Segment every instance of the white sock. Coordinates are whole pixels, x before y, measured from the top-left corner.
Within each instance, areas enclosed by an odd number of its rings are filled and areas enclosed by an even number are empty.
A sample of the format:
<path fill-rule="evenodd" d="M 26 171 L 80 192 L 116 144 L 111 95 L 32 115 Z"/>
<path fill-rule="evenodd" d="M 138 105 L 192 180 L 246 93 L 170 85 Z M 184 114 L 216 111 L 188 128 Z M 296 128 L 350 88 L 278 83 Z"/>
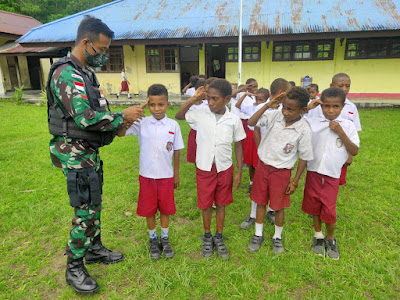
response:
<path fill-rule="evenodd" d="M 254 181 L 250 181 L 250 185 L 252 186 L 253 182 Z"/>
<path fill-rule="evenodd" d="M 273 210 L 269 207 L 269 206 L 268 204 L 267 211 L 267 212 L 271 211 L 275 211 Z"/>
<path fill-rule="evenodd" d="M 119 95 L 121 94 L 117 93 L 117 97 L 119 97 Z"/>
<path fill-rule="evenodd" d="M 263 223 L 255 223 L 255 235 L 258 236 L 263 236 Z"/>
<path fill-rule="evenodd" d="M 250 217 L 252 218 L 256 218 L 257 204 L 257 202 L 256 204 L 253 200 L 251 203 L 251 210 Z"/>
<path fill-rule="evenodd" d="M 152 229 L 154 230 L 150 230 L 149 228 L 148 232 L 149 230 L 149 235 L 150 239 L 158 238 L 157 237 L 156 232 L 156 228 Z"/>
<path fill-rule="evenodd" d="M 278 239 L 276 238 L 282 239 L 281 235 L 282 235 L 283 226 L 281 227 L 280 227 L 276 225 L 275 226 L 275 233 L 273 237 L 273 239 Z"/>
<path fill-rule="evenodd" d="M 131 97 L 129 92 L 128 94 L 128 98 L 130 98 Z"/>
<path fill-rule="evenodd" d="M 318 239 L 324 239 L 324 235 L 323 235 L 322 231 L 318 232 L 315 231 L 314 237 Z"/>
<path fill-rule="evenodd" d="M 169 229 L 169 227 L 165 228 L 161 227 L 161 238 L 166 237 L 168 237 Z"/>

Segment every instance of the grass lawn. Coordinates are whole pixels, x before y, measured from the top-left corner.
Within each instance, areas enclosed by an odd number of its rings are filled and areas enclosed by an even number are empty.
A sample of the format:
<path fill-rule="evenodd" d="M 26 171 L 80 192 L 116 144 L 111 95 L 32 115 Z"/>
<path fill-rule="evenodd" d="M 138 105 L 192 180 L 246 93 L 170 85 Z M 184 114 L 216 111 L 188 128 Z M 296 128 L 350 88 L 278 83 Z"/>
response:
<path fill-rule="evenodd" d="M 124 262 L 112 265 L 89 265 L 88 270 L 101 286 L 95 298 L 110 299 L 146 299 L 150 298 L 173 299 L 222 299 L 235 298 L 244 299 L 265 298 L 269 299 L 302 298 L 354 299 L 367 298 L 389 299 L 400 298 L 400 200 L 400 158 L 399 153 L 400 129 L 400 110 L 361 110 L 360 114 L 363 130 L 360 134 L 361 148 L 348 172 L 348 184 L 340 189 L 337 209 L 338 215 L 336 236 L 340 252 L 340 260 L 334 261 L 316 256 L 310 251 L 313 236 L 312 219 L 301 211 L 304 178 L 292 198 L 292 206 L 286 210 L 286 220 L 283 235 L 286 254 L 273 256 L 271 240 L 275 227 L 266 223 L 264 230 L 266 240 L 258 253 L 250 253 L 246 249 L 255 230 L 241 230 L 240 225 L 250 211 L 250 202 L 248 196 L 248 170 L 244 169 L 242 187 L 234 193 L 234 203 L 227 208 L 224 236 L 228 238 L 226 244 L 230 252 L 229 260 L 218 259 L 217 254 L 207 260 L 200 257 L 201 241 L 197 238 L 203 235 L 201 214 L 196 205 L 195 166 L 186 162 L 186 150 L 181 151 L 180 187 L 175 193 L 177 212 L 171 219 L 170 238 L 175 251 L 174 259 L 151 261 L 148 254 L 148 235 L 145 219 L 136 215 L 138 188 L 139 151 L 136 137 L 117 138 L 112 144 L 101 149 L 101 156 L 105 163 L 104 208 L 102 215 L 103 240 L 109 248 L 122 251 L 126 257 Z M 50 137 L 47 127 L 46 107 L 31 105 L 16 105 L 10 101 L 0 101 L 1 120 L 0 127 L 0 176 L 1 180 L 0 209 L 0 299 L 80 298 L 65 282 L 64 272 L 66 259 L 63 255 L 73 211 L 70 207 L 64 178 L 60 170 L 51 166 L 48 147 Z M 185 122 L 179 121 L 186 144 L 189 127 Z M 178 108 L 169 108 L 168 115 L 173 118 Z M 215 232 L 215 218 L 211 231 Z M 133 212 L 127 217 L 124 212 Z"/>

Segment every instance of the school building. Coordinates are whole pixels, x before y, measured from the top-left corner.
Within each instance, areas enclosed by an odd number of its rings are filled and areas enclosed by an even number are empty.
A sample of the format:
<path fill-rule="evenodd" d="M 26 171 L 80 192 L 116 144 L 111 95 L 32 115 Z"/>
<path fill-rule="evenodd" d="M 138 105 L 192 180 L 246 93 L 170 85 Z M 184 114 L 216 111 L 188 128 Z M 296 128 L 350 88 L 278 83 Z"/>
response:
<path fill-rule="evenodd" d="M 301 77 L 308 76 L 323 89 L 328 87 L 334 74 L 341 72 L 349 74 L 352 80 L 351 96 L 400 97 L 400 0 L 371 0 L 339 2 L 335 1 L 261 0 L 255 1 L 243 0 L 243 23 L 242 82 L 251 77 L 257 79 L 260 87 L 268 87 L 273 79 L 282 77 L 301 86 Z M 120 88 L 120 70 L 124 66 L 131 85 L 132 92 L 144 94 L 152 83 L 164 83 L 171 94 L 179 94 L 191 75 L 200 74 L 225 78 L 233 84 L 238 83 L 238 41 L 240 1 L 210 0 L 195 1 L 119 0 L 42 25 L 31 30 L 17 41 L 24 46 L 73 47 L 77 28 L 84 15 L 89 14 L 102 19 L 116 34 L 109 51 L 110 60 L 97 74 L 106 94 L 116 94 Z"/>
<path fill-rule="evenodd" d="M 23 47 L 15 41 L 31 29 L 43 24 L 32 17 L 8 12 L 0 10 L 0 96 L 9 91 L 13 92 L 15 88 L 19 88 L 23 86 L 25 90 L 28 89 L 39 90 L 43 88 L 45 84 L 44 74 L 48 73 L 49 59 L 56 57 L 62 57 L 67 52 L 60 48 L 50 48 L 46 46 L 32 47 Z M 41 58 L 46 58 L 44 67 L 41 63 Z"/>

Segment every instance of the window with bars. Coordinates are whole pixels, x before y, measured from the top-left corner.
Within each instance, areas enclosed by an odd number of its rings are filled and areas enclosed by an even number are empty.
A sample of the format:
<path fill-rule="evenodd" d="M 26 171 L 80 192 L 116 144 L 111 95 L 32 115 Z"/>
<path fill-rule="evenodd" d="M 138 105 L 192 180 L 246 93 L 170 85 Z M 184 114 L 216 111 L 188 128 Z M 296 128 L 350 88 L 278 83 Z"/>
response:
<path fill-rule="evenodd" d="M 256 62 L 261 61 L 261 44 L 259 43 L 253 43 L 251 44 L 243 44 L 242 53 L 242 61 L 245 62 Z M 237 62 L 238 60 L 238 55 L 239 49 L 237 45 L 228 45 L 226 48 L 226 61 L 229 62 Z"/>
<path fill-rule="evenodd" d="M 179 72 L 179 48 L 175 47 L 146 47 L 146 61 L 147 65 L 146 68 L 148 73 L 157 72 Z"/>
<path fill-rule="evenodd" d="M 101 68 L 101 72 L 120 72 L 124 65 L 123 62 L 123 48 L 121 47 L 110 47 L 107 51 L 108 55 L 109 53 L 109 58 L 106 64 L 107 65 L 102 66 Z"/>
<path fill-rule="evenodd" d="M 346 48 L 345 59 L 363 59 L 396 58 L 400 58 L 400 37 L 391 37 L 387 38 L 360 39 L 348 39 L 346 42 Z"/>
<path fill-rule="evenodd" d="M 282 42 L 278 42 L 274 43 L 273 54 L 273 61 L 294 61 L 317 60 L 332 60 L 334 51 L 334 40 L 319 40 L 315 41 L 302 41 Z"/>

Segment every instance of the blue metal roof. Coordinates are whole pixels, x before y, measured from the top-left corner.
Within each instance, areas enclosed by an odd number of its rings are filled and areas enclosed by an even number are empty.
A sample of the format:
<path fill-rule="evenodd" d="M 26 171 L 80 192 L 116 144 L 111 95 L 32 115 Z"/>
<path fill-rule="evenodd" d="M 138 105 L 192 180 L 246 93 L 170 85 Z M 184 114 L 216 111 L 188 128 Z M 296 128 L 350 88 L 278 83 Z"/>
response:
<path fill-rule="evenodd" d="M 33 29 L 19 39 L 18 43 L 47 43 L 70 42 L 75 40 L 77 29 L 84 15 L 89 14 L 101 19 L 115 32 L 115 40 L 169 39 L 190 38 L 221 37 L 238 36 L 240 0 L 207 0 L 193 1 L 171 0 L 119 0 L 45 24 Z M 400 30 L 400 0 L 344 0 L 338 1 L 320 0 L 243 0 L 243 36 L 249 36 L 338 32 L 349 32 L 395 30 Z"/>

